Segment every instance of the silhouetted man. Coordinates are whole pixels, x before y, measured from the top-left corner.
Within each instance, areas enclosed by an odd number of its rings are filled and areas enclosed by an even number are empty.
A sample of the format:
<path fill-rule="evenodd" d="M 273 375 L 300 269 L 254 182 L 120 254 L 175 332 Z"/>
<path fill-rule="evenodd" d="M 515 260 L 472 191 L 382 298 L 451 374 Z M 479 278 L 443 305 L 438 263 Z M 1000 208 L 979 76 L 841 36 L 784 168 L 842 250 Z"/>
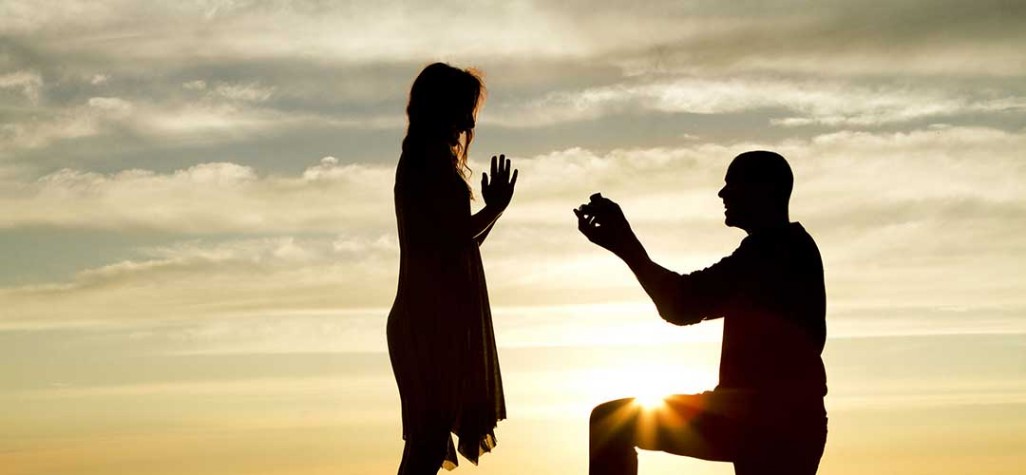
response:
<path fill-rule="evenodd" d="M 624 259 L 654 303 L 662 318 L 677 325 L 689 325 L 708 319 L 724 317 L 719 384 L 714 390 L 694 395 L 668 396 L 660 407 L 646 410 L 629 398 L 605 403 L 593 409 L 590 424 L 590 474 L 637 474 L 636 447 L 709 460 L 733 462 L 736 474 L 815 474 L 825 445 L 827 420 L 823 402 L 826 391 L 826 379 L 821 354 L 825 341 L 825 296 L 822 262 L 815 242 L 799 223 L 789 222 L 788 203 L 794 180 L 786 160 L 774 152 L 756 151 L 737 155 L 727 170 L 724 187 L 718 192 L 725 206 L 725 225 L 743 229 L 748 235 L 733 253 L 707 269 L 680 275 L 653 262 L 631 229 L 618 204 L 597 194 L 575 211 L 580 231 L 591 241 Z"/>

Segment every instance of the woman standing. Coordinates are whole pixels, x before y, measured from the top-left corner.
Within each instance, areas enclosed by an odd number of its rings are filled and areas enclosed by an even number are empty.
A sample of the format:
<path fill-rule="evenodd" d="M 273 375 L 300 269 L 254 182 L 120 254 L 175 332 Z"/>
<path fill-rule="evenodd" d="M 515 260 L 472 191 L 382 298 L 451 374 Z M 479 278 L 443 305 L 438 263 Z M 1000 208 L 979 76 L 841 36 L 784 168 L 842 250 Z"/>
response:
<path fill-rule="evenodd" d="M 387 322 L 389 354 L 400 393 L 405 444 L 399 475 L 433 475 L 441 467 L 452 469 L 458 464 L 450 432 L 459 436 L 459 452 L 476 465 L 479 456 L 495 447 L 494 429 L 498 420 L 505 419 L 505 406 L 486 286 L 479 247 L 511 200 L 517 176 L 504 156 L 492 157 L 490 174 L 482 174 L 482 194 L 486 207 L 471 215 L 467 155 L 484 89 L 477 73 L 438 63 L 427 66 L 413 82 L 407 111 L 409 123 L 397 168 L 394 195 L 401 255 L 397 295 Z"/>

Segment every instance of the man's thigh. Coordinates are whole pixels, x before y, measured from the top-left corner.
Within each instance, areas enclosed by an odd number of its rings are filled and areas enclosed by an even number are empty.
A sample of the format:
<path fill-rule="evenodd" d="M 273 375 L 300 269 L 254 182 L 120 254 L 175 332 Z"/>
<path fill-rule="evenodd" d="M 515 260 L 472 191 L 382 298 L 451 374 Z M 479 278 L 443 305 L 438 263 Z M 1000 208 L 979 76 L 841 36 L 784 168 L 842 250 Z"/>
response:
<path fill-rule="evenodd" d="M 668 396 L 658 407 L 640 409 L 637 418 L 635 444 L 638 448 L 715 461 L 734 461 L 741 446 L 742 426 L 745 410 L 741 403 L 714 391 L 700 394 Z"/>
<path fill-rule="evenodd" d="M 669 396 L 657 407 L 645 407 L 631 399 L 613 401 L 599 406 L 593 413 L 593 430 L 599 431 L 598 443 L 617 440 L 613 444 L 629 444 L 641 449 L 654 450 L 711 461 L 734 462 L 738 475 L 773 473 L 815 474 L 826 437 L 826 419 L 822 414 L 811 417 L 792 417 L 788 411 L 768 411 L 760 405 L 754 405 L 751 393 L 719 389 L 699 394 Z"/>

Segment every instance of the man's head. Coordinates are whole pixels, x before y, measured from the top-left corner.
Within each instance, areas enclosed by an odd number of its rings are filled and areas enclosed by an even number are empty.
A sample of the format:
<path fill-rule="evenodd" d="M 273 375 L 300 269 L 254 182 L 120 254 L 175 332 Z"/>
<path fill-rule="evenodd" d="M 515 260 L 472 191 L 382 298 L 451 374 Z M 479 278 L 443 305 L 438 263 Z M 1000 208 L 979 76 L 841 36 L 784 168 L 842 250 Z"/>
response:
<path fill-rule="evenodd" d="M 768 225 L 786 223 L 788 219 L 788 204 L 793 184 L 793 175 L 787 161 L 779 154 L 768 151 L 749 151 L 741 154 L 734 158 L 727 170 L 724 187 L 718 193 L 725 205 L 725 225 L 743 229 L 749 232 L 756 228 Z"/>

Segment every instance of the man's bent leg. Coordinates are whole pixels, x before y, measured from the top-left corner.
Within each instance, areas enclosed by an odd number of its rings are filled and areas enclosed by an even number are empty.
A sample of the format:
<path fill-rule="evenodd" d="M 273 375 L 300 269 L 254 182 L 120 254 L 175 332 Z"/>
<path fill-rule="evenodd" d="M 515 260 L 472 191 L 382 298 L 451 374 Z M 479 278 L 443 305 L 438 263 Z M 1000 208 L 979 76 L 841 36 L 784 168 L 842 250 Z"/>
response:
<path fill-rule="evenodd" d="M 676 395 L 667 397 L 661 406 L 646 408 L 636 403 L 634 399 L 622 399 L 604 403 L 593 410 L 590 423 L 590 450 L 589 475 L 633 475 L 637 473 L 637 454 L 634 447 L 717 461 L 732 461 L 738 442 L 738 419 L 731 411 L 731 407 L 726 405 L 711 392 L 697 395 Z"/>
<path fill-rule="evenodd" d="M 637 454 L 635 448 L 636 423 L 641 409 L 632 397 L 603 403 L 592 410 L 590 419 L 589 442 L 589 475 L 637 475 Z"/>

